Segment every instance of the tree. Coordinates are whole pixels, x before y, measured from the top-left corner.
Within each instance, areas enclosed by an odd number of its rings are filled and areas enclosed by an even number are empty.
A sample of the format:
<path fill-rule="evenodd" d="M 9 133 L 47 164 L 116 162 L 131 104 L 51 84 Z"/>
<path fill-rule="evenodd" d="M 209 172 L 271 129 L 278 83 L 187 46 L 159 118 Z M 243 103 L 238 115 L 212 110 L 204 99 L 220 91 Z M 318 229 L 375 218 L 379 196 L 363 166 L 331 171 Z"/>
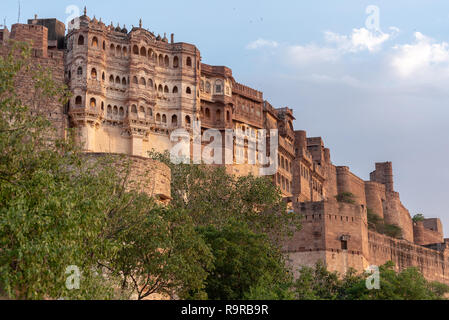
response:
<path fill-rule="evenodd" d="M 306 267 L 301 269 L 299 278 L 295 284 L 296 297 L 300 299 L 313 300 L 317 299 L 336 300 L 433 300 L 444 299 L 445 294 L 449 293 L 449 286 L 440 283 L 427 281 L 417 268 L 412 267 L 397 273 L 394 268 L 394 263 L 388 262 L 384 265 L 379 267 L 380 284 L 380 288 L 369 290 L 366 285 L 367 274 L 358 274 L 353 270 L 348 271 L 343 277 L 336 272 L 328 272 L 322 263 L 318 263 L 314 268 Z"/>
<path fill-rule="evenodd" d="M 192 291 L 202 291 L 204 287 L 204 281 L 208 275 L 207 271 L 212 267 L 212 254 L 202 238 L 196 231 L 191 219 L 183 210 L 175 210 L 169 206 L 165 207 L 158 205 L 145 193 L 131 199 L 127 207 L 117 211 L 110 221 L 108 236 L 115 239 L 123 244 L 112 261 L 107 264 L 107 268 L 122 279 L 121 289 L 125 290 L 131 287 L 131 292 L 136 292 L 139 300 L 146 298 L 153 294 L 184 298 Z"/>
<path fill-rule="evenodd" d="M 425 216 L 422 214 L 417 214 L 415 215 L 414 215 L 412 219 L 414 223 L 415 221 L 415 223 L 418 222 L 423 221 L 425 220 Z"/>
<path fill-rule="evenodd" d="M 214 267 L 207 277 L 205 290 L 209 298 L 215 300 L 233 300 L 251 297 L 264 298 L 257 295 L 263 294 L 275 295 L 280 298 L 286 296 L 283 286 L 289 281 L 290 275 L 285 266 L 285 261 L 281 252 L 269 242 L 266 236 L 254 233 L 248 226 L 239 222 L 230 222 L 230 224 L 220 229 L 213 226 L 198 228 L 201 234 L 210 247 L 215 258 Z"/>
<path fill-rule="evenodd" d="M 349 192 L 344 192 L 342 193 L 341 193 L 336 196 L 335 197 L 338 202 L 353 204 L 357 203 L 354 201 L 355 195 Z"/>
<path fill-rule="evenodd" d="M 271 239 L 278 241 L 292 235 L 294 231 L 301 229 L 301 215 L 289 213 L 281 192 L 268 177 L 260 177 L 250 176 L 237 177 L 227 173 L 225 167 L 183 164 L 173 164 L 170 160 L 168 153 L 163 154 L 151 152 L 150 157 L 163 162 L 172 169 L 172 207 L 185 209 L 190 215 L 197 226 L 207 226 L 211 225 L 220 228 L 228 225 L 230 221 L 236 221 L 246 224 L 257 233 L 270 235 Z"/>
<path fill-rule="evenodd" d="M 67 96 L 66 89 L 53 81 L 49 72 L 40 68 L 30 67 L 30 50 L 26 45 L 14 42 L 8 55 L 0 58 L 0 248 L 0 285 L 9 297 L 22 299 L 65 298 L 108 298 L 114 295 L 107 281 L 101 277 L 101 270 L 97 268 L 97 261 L 110 258 L 118 243 L 103 237 L 108 212 L 116 205 L 114 194 L 119 179 L 110 167 L 99 161 L 87 162 L 72 140 L 64 141 L 52 134 L 53 128 L 44 116 L 38 113 L 31 114 L 29 105 L 25 104 L 16 91 L 20 75 L 27 74 L 33 81 L 34 101 L 58 99 L 62 104 Z M 80 290 L 69 290 L 66 285 L 67 276 L 66 271 L 68 266 L 76 266 L 81 271 Z"/>

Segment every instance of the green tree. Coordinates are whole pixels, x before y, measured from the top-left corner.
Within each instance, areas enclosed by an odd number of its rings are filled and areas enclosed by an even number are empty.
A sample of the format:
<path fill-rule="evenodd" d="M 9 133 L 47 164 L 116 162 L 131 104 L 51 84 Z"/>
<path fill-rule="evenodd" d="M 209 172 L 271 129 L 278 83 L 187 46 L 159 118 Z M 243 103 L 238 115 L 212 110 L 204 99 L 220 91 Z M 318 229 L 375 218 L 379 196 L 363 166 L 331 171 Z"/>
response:
<path fill-rule="evenodd" d="M 301 215 L 289 213 L 285 202 L 280 191 L 269 177 L 244 176 L 238 177 L 227 173 L 224 167 L 216 166 L 181 164 L 173 164 L 170 160 L 168 153 L 163 154 L 151 152 L 150 157 L 165 163 L 172 169 L 172 205 L 176 208 L 182 208 L 188 212 L 197 226 L 207 226 L 211 225 L 220 228 L 227 226 L 230 221 L 237 221 L 249 225 L 253 231 L 263 234 L 269 234 L 272 240 L 280 240 L 292 235 L 294 231 L 301 229 Z"/>
<path fill-rule="evenodd" d="M 338 202 L 353 204 L 357 203 L 354 201 L 355 195 L 349 192 L 344 192 L 342 193 L 341 193 L 336 196 L 335 197 Z"/>
<path fill-rule="evenodd" d="M 239 222 L 233 222 L 219 230 L 213 226 L 199 228 L 199 231 L 210 247 L 215 258 L 214 267 L 207 277 L 205 290 L 210 299 L 232 300 L 253 297 L 259 294 L 267 294 L 271 297 L 276 294 L 281 299 L 286 293 L 282 286 L 289 282 L 290 275 L 285 266 L 285 261 L 281 252 L 269 242 L 266 236 L 254 233 L 248 226 Z M 262 284 L 264 292 L 260 291 Z M 260 298 L 269 298 L 261 296 Z"/>
<path fill-rule="evenodd" d="M 425 220 L 425 216 L 422 214 L 418 214 L 414 215 L 412 219 L 414 223 L 415 222 L 425 221 L 423 220 Z"/>
<path fill-rule="evenodd" d="M 192 291 L 202 291 L 204 287 L 204 281 L 208 275 L 207 271 L 212 267 L 212 254 L 202 238 L 196 231 L 190 217 L 184 211 L 158 205 L 145 193 L 133 198 L 126 207 L 116 212 L 109 222 L 109 236 L 123 244 L 112 261 L 106 266 L 112 273 L 120 276 L 122 280 L 121 288 L 125 290 L 130 288 L 132 293 L 137 293 L 138 299 L 143 299 L 153 294 L 185 298 Z"/>

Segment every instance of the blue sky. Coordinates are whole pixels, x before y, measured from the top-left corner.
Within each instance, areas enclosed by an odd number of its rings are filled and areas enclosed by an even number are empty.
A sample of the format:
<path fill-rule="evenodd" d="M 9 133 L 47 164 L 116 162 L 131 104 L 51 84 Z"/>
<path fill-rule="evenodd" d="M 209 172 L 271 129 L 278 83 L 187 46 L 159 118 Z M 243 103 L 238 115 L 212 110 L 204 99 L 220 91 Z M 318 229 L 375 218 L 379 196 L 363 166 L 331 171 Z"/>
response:
<path fill-rule="evenodd" d="M 449 227 L 449 2 L 431 0 L 359 1 L 247 1 L 217 1 L 213 0 L 183 1 L 102 1 L 41 1 L 21 0 L 21 23 L 37 14 L 41 17 L 55 17 L 65 22 L 67 18 L 66 7 L 76 4 L 81 10 L 86 5 L 89 16 L 101 17 L 104 22 L 125 25 L 129 28 L 142 18 L 144 27 L 158 34 L 175 33 L 175 40 L 192 43 L 200 49 L 205 63 L 232 67 L 236 80 L 263 91 L 267 100 L 277 107 L 290 106 L 295 112 L 297 129 L 307 130 L 310 136 L 322 136 L 331 152 L 333 162 L 337 165 L 347 165 L 360 177 L 367 179 L 376 161 L 393 161 L 396 187 L 406 207 L 414 214 L 420 212 L 428 216 L 441 218 L 448 235 Z M 6 19 L 8 25 L 17 22 L 18 1 L 2 0 L 0 4 L 0 20 Z M 370 4 L 379 8 L 379 29 L 373 30 L 365 24 L 370 15 L 365 11 Z"/>

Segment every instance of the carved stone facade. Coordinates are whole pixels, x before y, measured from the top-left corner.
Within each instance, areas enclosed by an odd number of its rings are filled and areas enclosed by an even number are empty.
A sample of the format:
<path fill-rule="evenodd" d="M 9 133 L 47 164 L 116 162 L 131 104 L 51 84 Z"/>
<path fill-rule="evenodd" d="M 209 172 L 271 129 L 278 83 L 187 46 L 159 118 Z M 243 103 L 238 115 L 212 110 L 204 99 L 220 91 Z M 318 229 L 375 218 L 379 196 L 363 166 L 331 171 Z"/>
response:
<path fill-rule="evenodd" d="M 382 264 L 392 259 L 399 269 L 417 265 L 428 279 L 449 283 L 449 253 L 439 219 L 428 219 L 423 222 L 413 223 L 409 213 L 400 200 L 399 194 L 394 189 L 392 163 L 377 163 L 367 182 L 352 173 L 348 167 L 334 165 L 331 161 L 330 150 L 326 148 L 321 137 L 307 137 L 306 131 L 295 131 L 293 127 L 294 115 L 290 108 L 275 108 L 263 98 L 263 93 L 235 81 L 231 68 L 202 64 L 200 51 L 192 44 L 174 42 L 174 35 L 170 40 L 143 29 L 141 23 L 130 30 L 91 19 L 85 14 L 79 18 L 79 27 L 69 30 L 61 47 L 61 24 L 53 19 L 35 19 L 26 24 L 13 25 L 10 32 L 6 28 L 0 31 L 0 53 L 6 53 L 8 39 L 32 42 L 34 63 L 51 67 L 57 81 L 68 84 L 73 96 L 68 106 L 60 106 L 55 100 L 48 104 L 53 107 L 47 114 L 64 135 L 64 128 L 73 127 L 78 133 L 79 142 L 92 157 L 104 154 L 122 154 L 132 157 L 137 177 L 147 170 L 154 174 L 147 191 L 169 200 L 169 169 L 147 159 L 149 150 L 165 151 L 171 148 L 170 134 L 181 127 L 191 133 L 194 122 L 201 121 L 201 130 L 215 129 L 221 134 L 224 149 L 227 130 L 239 130 L 249 137 L 257 137 L 260 129 L 275 129 L 279 131 L 277 159 L 278 169 L 273 179 L 296 214 L 304 215 L 303 228 L 284 246 L 293 266 L 311 265 L 322 259 L 330 269 L 344 273 L 351 267 L 361 271 L 372 264 Z M 233 164 L 227 166 L 229 171 L 239 175 L 258 174 L 259 164 L 239 164 L 238 158 L 248 160 L 251 146 L 246 142 L 233 141 Z M 387 223 L 396 225 L 402 229 L 402 239 L 394 239 L 368 230 L 367 212 L 368 208 Z M 353 193 L 355 204 L 336 202 L 336 196 L 343 193 Z M 18 87 L 24 98 L 30 95 L 30 84 L 26 81 Z"/>

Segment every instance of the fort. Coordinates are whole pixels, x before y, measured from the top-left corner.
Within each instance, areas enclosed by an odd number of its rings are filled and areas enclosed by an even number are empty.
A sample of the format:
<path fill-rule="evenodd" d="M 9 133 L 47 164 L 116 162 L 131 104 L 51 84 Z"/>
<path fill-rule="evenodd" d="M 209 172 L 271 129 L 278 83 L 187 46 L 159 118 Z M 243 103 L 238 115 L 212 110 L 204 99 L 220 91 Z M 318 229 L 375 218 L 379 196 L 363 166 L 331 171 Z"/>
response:
<path fill-rule="evenodd" d="M 292 211 L 303 216 L 303 229 L 284 245 L 291 266 L 313 265 L 320 260 L 330 269 L 344 274 L 350 267 L 362 272 L 371 265 L 380 265 L 392 260 L 398 270 L 413 266 L 418 267 L 427 279 L 449 284 L 449 239 L 444 239 L 442 225 L 439 219 L 426 219 L 414 222 L 394 186 L 392 162 L 376 163 L 368 181 L 358 178 L 347 166 L 337 166 L 332 163 L 330 150 L 325 147 L 322 137 L 308 137 L 305 131 L 294 130 L 294 113 L 289 107 L 277 108 L 265 99 L 263 93 L 236 81 L 230 68 L 223 66 L 214 66 L 203 63 L 200 50 L 194 45 L 175 41 L 174 35 L 160 36 L 143 28 L 142 23 L 130 29 L 89 18 L 86 12 L 73 23 L 76 27 L 67 31 L 64 24 L 55 19 L 30 19 L 27 24 L 16 24 L 0 29 L 0 56 L 8 52 L 11 40 L 28 42 L 31 46 L 33 64 L 50 68 L 56 81 L 67 85 L 72 94 L 70 102 L 63 106 L 57 101 L 48 101 L 44 104 L 33 104 L 32 79 L 24 79 L 18 89 L 22 98 L 40 112 L 44 112 L 63 136 L 67 128 L 75 128 L 79 142 L 89 157 L 98 157 L 105 154 L 124 155 L 130 159 L 136 177 L 141 177 L 145 171 L 152 180 L 145 182 L 145 191 L 165 201 L 170 200 L 170 173 L 167 167 L 148 158 L 150 150 L 165 151 L 173 146 L 170 135 L 174 130 L 182 128 L 191 132 L 194 123 L 200 121 L 202 131 L 213 128 L 224 134 L 228 129 L 241 130 L 249 136 L 257 136 L 261 129 L 278 129 L 277 173 L 272 177 Z M 396 226 L 401 234 L 393 238 L 370 227 L 369 217 L 374 215 L 386 224 Z M 257 174 L 259 165 L 236 164 L 226 167 L 235 175 Z M 233 156 L 248 157 L 248 145 L 245 141 L 242 146 L 235 148 Z M 351 195 L 351 201 L 338 201 L 339 195 Z"/>

